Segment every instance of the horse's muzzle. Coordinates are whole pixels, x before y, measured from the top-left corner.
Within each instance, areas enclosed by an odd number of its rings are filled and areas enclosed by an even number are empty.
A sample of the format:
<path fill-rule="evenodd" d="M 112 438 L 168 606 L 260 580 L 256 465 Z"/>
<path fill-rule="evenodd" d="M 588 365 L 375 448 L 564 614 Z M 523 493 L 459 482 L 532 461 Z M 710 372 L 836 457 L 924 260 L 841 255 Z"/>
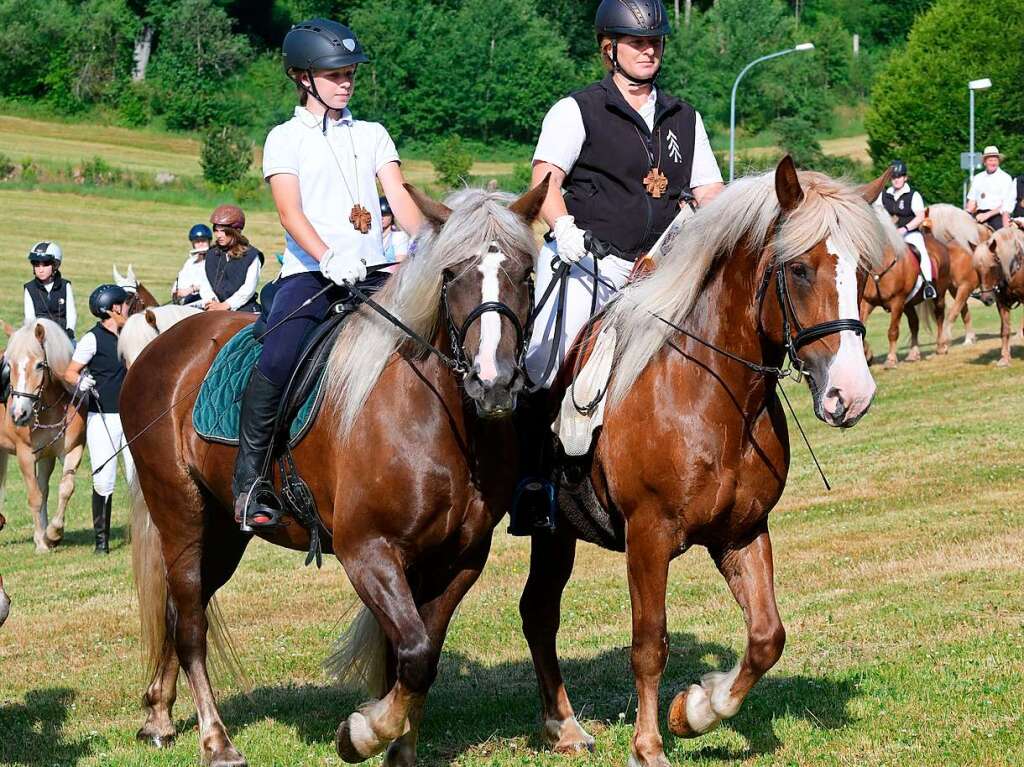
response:
<path fill-rule="evenodd" d="M 15 426 L 20 428 L 28 425 L 32 417 L 34 403 L 26 397 L 14 396 L 11 400 L 9 413 Z"/>
<path fill-rule="evenodd" d="M 476 409 L 477 416 L 486 419 L 497 419 L 511 416 L 517 407 L 518 394 L 522 387 L 520 381 L 521 377 L 516 375 L 516 381 L 508 380 L 512 377 L 499 375 L 493 382 L 484 381 L 474 372 L 466 376 L 464 383 L 465 391 L 473 401 Z"/>

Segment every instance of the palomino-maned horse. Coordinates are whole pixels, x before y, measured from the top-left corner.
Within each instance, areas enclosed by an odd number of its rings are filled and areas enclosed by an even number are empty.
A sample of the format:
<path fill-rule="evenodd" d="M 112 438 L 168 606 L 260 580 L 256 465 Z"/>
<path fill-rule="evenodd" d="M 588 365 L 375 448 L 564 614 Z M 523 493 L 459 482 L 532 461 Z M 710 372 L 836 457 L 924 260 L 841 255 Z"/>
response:
<path fill-rule="evenodd" d="M 83 456 L 85 444 L 85 402 L 76 402 L 62 377 L 72 355 L 72 344 L 61 327 L 47 319 L 37 319 L 13 333 L 4 354 L 11 371 L 11 395 L 0 408 L 0 500 L 5 482 L 9 455 L 16 455 L 27 490 L 28 506 L 34 521 L 34 540 L 37 552 L 47 552 L 62 540 L 67 506 L 75 488 L 75 475 Z M 49 481 L 58 459 L 62 461 L 57 513 L 51 520 L 47 521 Z"/>
<path fill-rule="evenodd" d="M 860 304 L 861 321 L 866 324 L 871 312 L 877 307 L 883 307 L 890 315 L 888 334 L 889 347 L 885 367 L 894 368 L 898 364 L 897 351 L 901 319 L 906 314 L 911 333 L 910 350 L 906 358 L 910 363 L 921 360 L 919 344 L 919 310 L 932 311 L 937 327 L 937 338 L 944 338 L 945 298 L 951 284 L 949 249 L 930 234 L 924 233 L 924 241 L 929 252 L 919 257 L 932 259 L 936 298 L 933 303 L 923 300 L 923 284 L 918 259 L 899 233 L 887 212 L 875 207 L 875 212 L 886 235 L 883 265 L 880 269 L 871 271 Z M 865 343 L 865 354 L 870 358 L 870 347 Z"/>
<path fill-rule="evenodd" d="M 1024 233 L 1016 224 L 996 231 L 988 241 L 979 245 L 974 252 L 975 263 L 981 279 L 980 299 L 987 305 L 997 304 L 1001 322 L 1001 354 L 997 364 L 1000 368 L 1009 366 L 1011 359 L 1010 343 L 1011 327 L 1011 310 L 1024 302 Z"/>
<path fill-rule="evenodd" d="M 420 719 L 452 614 L 485 565 L 494 526 L 508 508 L 517 478 L 518 443 L 510 416 L 523 383 L 524 332 L 530 308 L 529 278 L 537 245 L 530 227 L 546 194 L 546 182 L 506 209 L 500 195 L 468 190 L 454 197 L 451 210 L 412 192 L 430 225 L 417 238 L 415 255 L 403 263 L 374 299 L 441 351 L 428 354 L 365 305 L 350 319 L 333 349 L 326 373 L 328 393 L 313 428 L 292 452 L 315 497 L 319 518 L 357 594 L 366 606 L 339 658 L 359 660 L 351 669 L 371 667 L 367 679 L 384 685 L 382 699 L 341 721 L 335 745 L 345 761 L 361 761 L 387 748 L 386 765 L 413 765 Z M 176 736 L 172 708 L 180 663 L 195 699 L 204 762 L 219 767 L 244 764 L 220 717 L 206 668 L 208 603 L 235 570 L 250 538 L 234 521 L 231 481 L 235 449 L 201 441 L 191 424 L 195 393 L 219 349 L 253 318 L 226 311 L 183 320 L 152 341 L 128 372 L 121 395 L 122 420 L 135 457 L 141 493 L 133 509 L 133 561 L 153 675 L 143 700 L 148 713 L 138 737 L 160 746 Z M 292 524 L 258 534 L 277 545 L 306 550 L 310 540 L 305 528 Z"/>
<path fill-rule="evenodd" d="M 665 603 L 669 562 L 693 546 L 705 546 L 726 579 L 747 620 L 748 644 L 742 660 L 732 671 L 711 673 L 676 696 L 669 711 L 669 728 L 679 736 L 699 736 L 735 714 L 753 685 L 780 657 L 786 635 L 775 602 L 768 515 L 785 488 L 789 462 L 788 430 L 777 389 L 785 360 L 806 372 L 817 416 L 832 427 L 852 427 L 871 405 L 876 388 L 864 358 L 858 302 L 867 275 L 857 267 L 878 268 L 884 239 L 869 205 L 882 190 L 885 176 L 859 192 L 818 173 L 797 172 L 787 156 L 773 173 L 739 179 L 690 220 L 652 273 L 626 288 L 611 306 L 602 324 L 616 329 L 617 347 L 603 426 L 582 467 L 577 487 L 562 485 L 580 507 L 603 509 L 620 533 L 612 548 L 625 551 L 633 619 L 632 664 L 639 702 L 629 764 L 644 767 L 668 767 L 658 723 L 658 691 L 669 650 Z M 591 749 L 594 741 L 577 722 L 559 667 L 556 645 L 562 591 L 572 572 L 578 533 L 569 527 L 566 503 L 557 533 L 533 535 L 530 573 L 519 608 L 539 680 L 544 739 L 558 751 Z M 561 394 L 555 391 L 550 404 L 554 414 Z"/>
<path fill-rule="evenodd" d="M 118 337 L 118 355 L 124 362 L 126 367 L 130 368 L 146 346 L 154 340 L 157 336 L 185 318 L 201 313 L 201 308 L 185 305 L 168 304 L 146 309 L 130 316 L 121 328 Z"/>
<path fill-rule="evenodd" d="M 973 253 L 977 245 L 988 240 L 993 230 L 986 225 L 980 224 L 968 213 L 962 209 L 948 204 L 935 204 L 926 209 L 925 218 L 921 225 L 922 232 L 929 232 L 937 239 L 948 246 L 950 257 L 951 284 L 950 291 L 954 300 L 946 316 L 945 337 L 938 340 L 939 350 L 947 349 L 951 342 L 953 324 L 958 313 L 963 318 L 965 329 L 964 345 L 969 346 L 976 342 L 968 300 L 978 287 L 979 277 L 974 265 Z"/>

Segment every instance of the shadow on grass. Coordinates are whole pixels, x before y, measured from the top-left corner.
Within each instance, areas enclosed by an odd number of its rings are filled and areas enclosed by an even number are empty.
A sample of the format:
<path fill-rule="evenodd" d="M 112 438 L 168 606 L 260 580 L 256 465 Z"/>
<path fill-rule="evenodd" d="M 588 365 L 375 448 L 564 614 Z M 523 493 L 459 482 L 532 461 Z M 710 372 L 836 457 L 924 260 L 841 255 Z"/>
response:
<path fill-rule="evenodd" d="M 969 364 L 982 366 L 993 365 L 1001 358 L 1001 348 L 997 347 L 984 352 L 970 361 Z M 1010 350 L 1011 360 L 1015 359 L 1019 360 L 1024 356 L 1019 348 L 1017 348 L 1017 343 L 1011 341 Z"/>
<path fill-rule="evenodd" d="M 76 694 L 73 690 L 66 688 L 49 688 L 29 691 L 25 695 L 25 702 L 0 705 L 0 763 L 7 765 L 41 766 L 74 764 L 91 753 L 91 747 L 86 740 L 70 741 L 64 739 L 63 727 Z"/>
<path fill-rule="evenodd" d="M 528 749 L 544 750 L 539 737 L 539 705 L 533 666 L 527 659 L 484 667 L 460 654 L 446 652 L 430 695 L 419 745 L 419 764 L 430 767 L 445 765 L 489 742 L 492 751 L 496 742 L 528 738 Z M 774 720 L 781 716 L 803 719 L 819 730 L 836 730 L 852 723 L 847 704 L 857 695 L 856 680 L 769 675 L 753 689 L 739 714 L 725 725 L 748 741 L 745 748 L 710 747 L 692 752 L 699 756 L 730 761 L 773 753 L 782 745 L 775 732 Z M 338 724 L 362 701 L 357 697 L 328 686 L 283 686 L 257 688 L 250 696 L 238 695 L 225 699 L 220 709 L 230 732 L 237 733 L 268 718 L 294 728 L 305 742 L 332 744 Z M 628 647 L 619 647 L 591 658 L 563 660 L 562 668 L 577 713 L 592 733 L 598 733 L 624 718 L 631 723 L 635 717 L 635 694 Z M 739 660 L 732 649 L 719 644 L 698 642 L 692 634 L 676 633 L 671 638 L 672 651 L 662 686 L 660 720 L 664 729 L 668 705 L 674 695 L 710 671 L 730 668 Z M 179 732 L 196 727 L 195 717 L 178 722 Z M 666 743 L 667 752 L 679 751 L 670 735 Z"/>

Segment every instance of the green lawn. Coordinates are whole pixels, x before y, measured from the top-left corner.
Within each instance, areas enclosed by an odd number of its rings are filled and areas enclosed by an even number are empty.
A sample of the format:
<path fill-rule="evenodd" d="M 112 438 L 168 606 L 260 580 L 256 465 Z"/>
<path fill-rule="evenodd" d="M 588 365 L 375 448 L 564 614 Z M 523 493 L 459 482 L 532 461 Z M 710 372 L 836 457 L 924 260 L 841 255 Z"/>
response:
<path fill-rule="evenodd" d="M 995 313 L 975 308 L 982 344 L 936 358 L 890 371 L 875 370 L 880 389 L 872 413 L 852 432 L 832 431 L 811 418 L 806 388 L 792 395 L 836 489 L 826 494 L 796 434 L 790 485 L 773 518 L 780 609 L 790 634 L 785 654 L 734 719 L 699 741 L 668 740 L 669 756 L 679 765 L 1018 765 L 1024 762 L 1021 701 L 1024 696 L 1024 537 L 1019 487 L 1024 443 L 1019 423 L 1024 366 L 1020 349 L 1010 370 L 996 369 Z M 159 753 L 135 742 L 144 677 L 125 533 L 124 492 L 117 494 L 113 554 L 100 560 L 91 555 L 87 471 L 80 478 L 64 546 L 48 556 L 34 555 L 20 478 L 12 465 L 5 511 L 10 525 L 0 536 L 0 568 L 13 601 L 12 617 L 0 632 L 0 763 L 7 765 L 194 765 L 198 755 L 194 711 L 184 683 L 176 711 L 181 735 L 175 747 Z M 222 595 L 222 603 L 252 680 L 251 695 L 229 680 L 219 681 L 221 707 L 230 731 L 252 765 L 338 765 L 332 740 L 337 723 L 358 701 L 330 688 L 319 666 L 355 597 L 336 561 L 319 572 L 302 568 L 302 556 L 256 542 Z M 499 535 L 487 570 L 455 619 L 430 702 L 419 753 L 423 765 L 563 765 L 566 760 L 544 753 L 537 738 L 535 685 L 515 606 L 527 569 L 526 543 Z M 560 646 L 574 703 L 597 740 L 597 753 L 574 764 L 625 765 L 636 702 L 628 663 L 629 609 L 622 557 L 583 545 L 565 604 Z M 663 689 L 664 701 L 709 669 L 730 667 L 743 648 L 743 619 L 705 553 L 695 549 L 675 564 L 668 591 L 672 652 Z M 118 260 L 136 251 L 123 235 L 137 210 L 71 200 L 38 202 L 64 206 L 59 215 L 38 213 L 37 222 L 62 221 L 71 276 L 102 274 L 108 256 L 101 243 L 109 237 Z M 153 209 L 154 244 L 133 257 L 139 273 L 166 281 L 183 254 L 179 235 L 191 218 Z M 10 255 L 2 277 L 4 316 L 10 316 L 12 282 L 22 281 L 21 242 L 5 215 L 0 242 Z M 5 211 L 29 217 L 37 197 L 0 195 Z M 875 350 L 884 349 L 884 315 L 876 313 L 869 329 Z"/>

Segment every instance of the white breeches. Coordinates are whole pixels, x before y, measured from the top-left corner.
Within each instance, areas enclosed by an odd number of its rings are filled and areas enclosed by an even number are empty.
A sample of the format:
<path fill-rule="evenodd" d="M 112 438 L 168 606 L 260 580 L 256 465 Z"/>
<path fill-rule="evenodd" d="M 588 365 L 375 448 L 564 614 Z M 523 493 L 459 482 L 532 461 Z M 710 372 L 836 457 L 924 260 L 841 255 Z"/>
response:
<path fill-rule="evenodd" d="M 925 243 L 924 236 L 917 230 L 908 232 L 904 236 L 904 241 L 915 247 L 921 256 L 921 270 L 925 280 L 929 282 L 933 282 L 932 268 L 931 261 Z"/>
<path fill-rule="evenodd" d="M 115 452 L 125 444 L 122 426 L 119 414 L 115 413 L 103 414 L 89 412 L 87 418 L 87 430 L 86 435 L 91 465 L 94 471 L 106 462 L 106 464 L 93 478 L 93 488 L 96 493 L 105 497 L 112 495 L 115 487 L 117 464 L 116 460 L 108 461 Z M 134 464 L 130 451 L 126 449 L 118 455 L 124 460 L 126 480 L 130 483 L 134 476 Z"/>
<path fill-rule="evenodd" d="M 562 331 L 558 338 L 554 338 L 560 289 L 556 287 L 536 318 L 527 354 L 526 365 L 531 380 L 546 387 L 551 386 L 571 345 L 590 317 L 593 297 L 593 278 L 574 264 L 569 273 Z M 614 291 L 607 285 L 598 282 L 596 311 L 600 309 L 626 284 L 634 263 L 610 255 L 598 262 L 599 274 L 602 280 L 614 285 Z M 536 269 L 535 302 L 541 299 L 553 277 L 552 259 L 556 267 L 561 263 L 557 258 L 557 244 L 552 242 L 544 245 L 539 254 Z M 552 351 L 557 344 L 557 360 L 550 374 L 541 381 Z M 594 271 L 594 258 L 587 256 L 579 263 L 590 271 Z"/>

